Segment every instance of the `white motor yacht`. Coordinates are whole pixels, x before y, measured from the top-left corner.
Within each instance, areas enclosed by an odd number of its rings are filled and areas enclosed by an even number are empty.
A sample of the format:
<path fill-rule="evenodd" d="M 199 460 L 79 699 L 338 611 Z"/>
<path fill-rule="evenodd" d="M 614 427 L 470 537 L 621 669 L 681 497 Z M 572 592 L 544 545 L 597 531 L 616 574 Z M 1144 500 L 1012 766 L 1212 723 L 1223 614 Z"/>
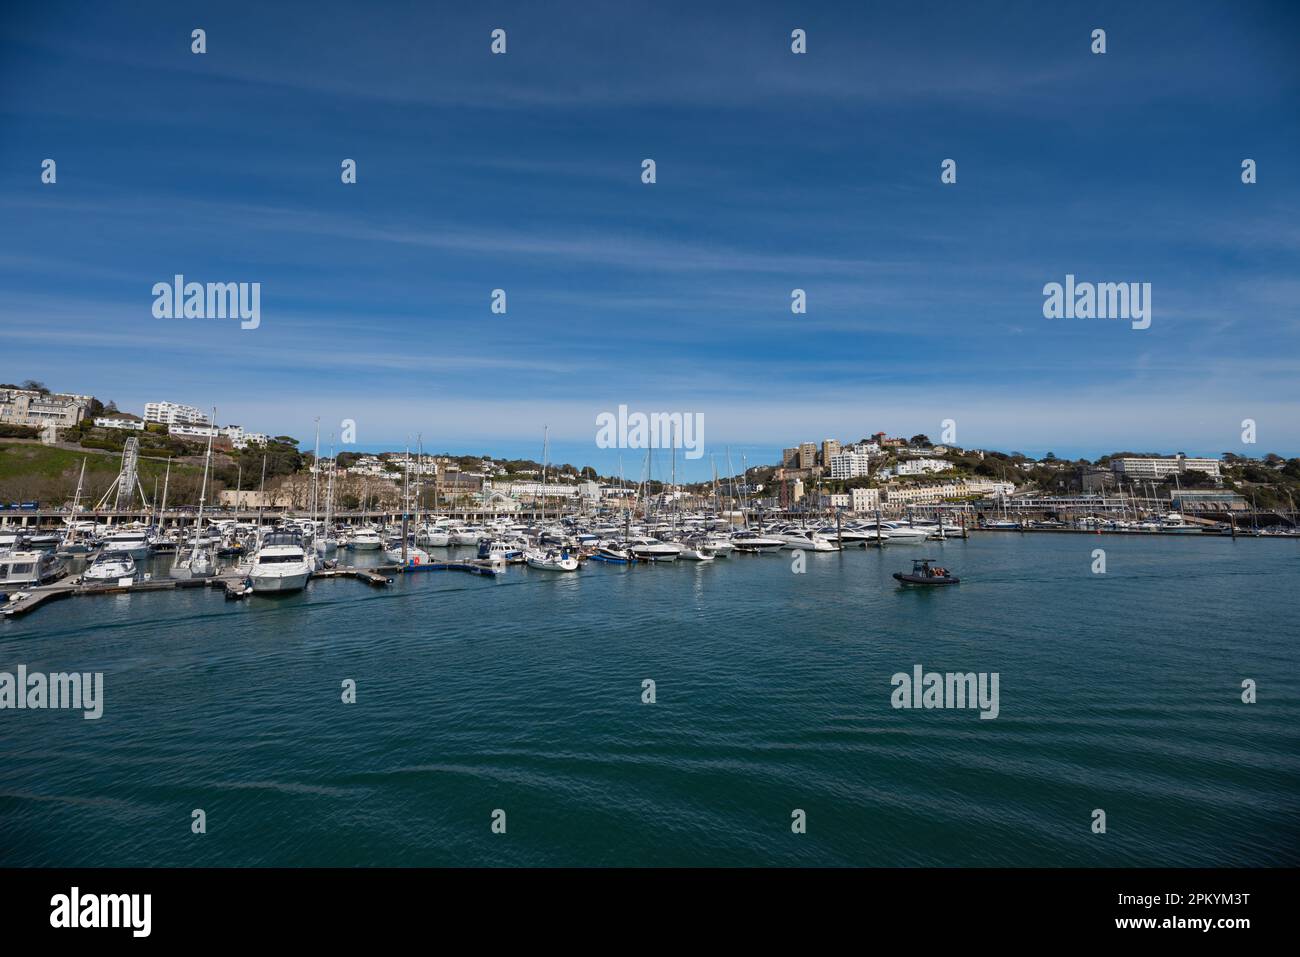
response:
<path fill-rule="evenodd" d="M 745 530 L 734 533 L 731 537 L 731 541 L 735 550 L 752 553 L 773 552 L 779 551 L 785 543 L 782 539 L 768 535 L 761 535 L 755 531 Z"/>
<path fill-rule="evenodd" d="M 361 528 L 354 531 L 347 542 L 347 547 L 357 550 L 375 550 L 383 547 L 383 540 L 378 530 L 371 528 Z"/>
<path fill-rule="evenodd" d="M 126 578 L 134 578 L 137 570 L 134 560 L 128 555 L 117 555 L 113 556 L 101 554 L 86 568 L 82 575 L 83 580 L 89 582 L 116 582 Z"/>
<path fill-rule="evenodd" d="M 1159 531 L 1166 533 L 1191 534 L 1200 534 L 1204 530 L 1199 526 L 1188 523 L 1180 513 L 1170 512 L 1160 521 Z"/>
<path fill-rule="evenodd" d="M 900 523 L 883 523 L 880 529 L 888 535 L 888 541 L 889 545 L 902 544 L 922 544 L 928 540 L 929 532 L 923 528 L 916 528 Z"/>
<path fill-rule="evenodd" d="M 840 551 L 840 546 L 833 541 L 827 539 L 813 530 L 796 527 L 788 527 L 776 533 L 776 537 L 781 538 L 785 549 L 799 549 L 815 551 Z"/>
<path fill-rule="evenodd" d="M 151 552 L 152 536 L 150 528 L 142 527 L 122 528 L 107 534 L 103 540 L 102 554 L 118 557 L 125 555 L 137 561 L 147 558 Z"/>
<path fill-rule="evenodd" d="M 530 550 L 527 554 L 526 561 L 530 567 L 543 570 L 569 572 L 578 570 L 579 566 L 578 560 L 570 555 L 567 550 Z"/>
<path fill-rule="evenodd" d="M 460 527 L 452 529 L 450 535 L 450 540 L 452 545 L 464 546 L 476 546 L 480 538 L 486 534 L 484 530 L 480 528 L 469 526 L 471 527 Z"/>
<path fill-rule="evenodd" d="M 654 562 L 673 562 L 682 554 L 683 546 L 677 543 L 664 542 L 654 538 L 643 537 L 631 539 L 628 543 L 628 550 L 634 557 L 643 561 Z"/>
<path fill-rule="evenodd" d="M 718 558 L 728 557 L 735 547 L 728 536 L 719 534 L 710 534 L 705 536 L 704 543 Z"/>
<path fill-rule="evenodd" d="M 711 562 L 717 557 L 716 553 L 702 540 L 691 539 L 686 542 L 680 554 L 680 559 L 701 562 Z"/>
<path fill-rule="evenodd" d="M 426 547 L 449 547 L 451 543 L 451 537 L 447 528 L 438 526 L 423 526 L 416 534 L 416 544 Z"/>
<path fill-rule="evenodd" d="M 255 593 L 299 591 L 304 587 L 314 568 L 314 558 L 307 555 L 303 545 L 302 536 L 296 532 L 277 530 L 266 533 L 252 558 L 248 575 Z"/>

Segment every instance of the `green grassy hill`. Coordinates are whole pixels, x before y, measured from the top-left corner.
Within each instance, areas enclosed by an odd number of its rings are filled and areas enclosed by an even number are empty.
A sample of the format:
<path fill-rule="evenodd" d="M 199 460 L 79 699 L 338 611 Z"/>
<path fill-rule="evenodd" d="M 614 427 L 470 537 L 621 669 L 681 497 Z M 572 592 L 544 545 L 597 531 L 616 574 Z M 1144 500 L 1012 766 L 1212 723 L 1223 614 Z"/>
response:
<path fill-rule="evenodd" d="M 91 505 L 106 490 L 119 472 L 121 455 L 73 450 L 36 444 L 0 440 L 0 502 L 36 500 L 56 507 L 73 496 L 83 458 L 87 464 L 83 504 Z M 202 473 L 201 465 L 172 463 L 168 503 L 185 504 L 193 496 L 197 501 L 197 489 Z M 141 483 L 152 497 L 155 479 L 161 489 L 166 468 L 166 461 L 142 460 L 140 466 Z"/>

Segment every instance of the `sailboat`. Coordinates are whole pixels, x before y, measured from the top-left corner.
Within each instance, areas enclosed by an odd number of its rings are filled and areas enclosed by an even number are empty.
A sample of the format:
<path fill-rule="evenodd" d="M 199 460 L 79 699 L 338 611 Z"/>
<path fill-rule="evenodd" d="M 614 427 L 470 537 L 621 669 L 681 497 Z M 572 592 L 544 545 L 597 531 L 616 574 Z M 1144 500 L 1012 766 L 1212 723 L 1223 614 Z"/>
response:
<path fill-rule="evenodd" d="M 78 526 L 77 519 L 80 509 L 80 500 L 83 488 L 86 460 L 84 457 L 72 508 L 72 513 L 68 519 L 68 530 L 57 550 L 58 556 L 86 555 L 92 551 L 92 547 L 88 542 L 77 540 L 77 532 Z"/>
<path fill-rule="evenodd" d="M 396 543 L 390 543 L 385 552 L 385 558 L 389 561 L 405 566 L 427 565 L 431 560 L 427 552 L 410 544 L 409 535 L 410 499 L 409 490 L 410 468 L 409 445 L 406 451 L 403 484 L 403 511 L 400 538 Z"/>
<path fill-rule="evenodd" d="M 324 525 L 320 534 L 314 538 L 314 548 L 318 553 L 323 555 L 332 550 L 337 550 L 339 545 L 333 525 L 334 519 L 333 512 L 335 485 L 336 454 L 334 446 L 331 445 L 330 465 L 327 483 Z"/>
<path fill-rule="evenodd" d="M 178 550 L 178 559 L 171 569 L 170 577 L 177 579 L 206 578 L 215 573 L 215 561 L 210 549 L 202 545 L 202 535 L 206 488 L 210 466 L 213 435 L 209 433 L 196 523 L 193 533 L 193 545 L 187 558 L 179 558 L 182 552 Z M 215 408 L 213 414 L 213 422 L 217 422 Z"/>

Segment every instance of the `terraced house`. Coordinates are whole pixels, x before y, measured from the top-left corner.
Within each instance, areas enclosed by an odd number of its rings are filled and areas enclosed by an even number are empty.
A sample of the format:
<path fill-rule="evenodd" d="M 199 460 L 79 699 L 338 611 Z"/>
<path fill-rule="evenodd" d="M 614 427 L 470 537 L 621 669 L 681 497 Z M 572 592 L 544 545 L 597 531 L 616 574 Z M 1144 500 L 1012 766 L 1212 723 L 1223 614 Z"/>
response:
<path fill-rule="evenodd" d="M 61 394 L 19 389 L 0 389 L 0 424 L 42 428 L 51 424 L 61 428 L 76 426 L 86 415 L 93 398 L 87 395 Z"/>

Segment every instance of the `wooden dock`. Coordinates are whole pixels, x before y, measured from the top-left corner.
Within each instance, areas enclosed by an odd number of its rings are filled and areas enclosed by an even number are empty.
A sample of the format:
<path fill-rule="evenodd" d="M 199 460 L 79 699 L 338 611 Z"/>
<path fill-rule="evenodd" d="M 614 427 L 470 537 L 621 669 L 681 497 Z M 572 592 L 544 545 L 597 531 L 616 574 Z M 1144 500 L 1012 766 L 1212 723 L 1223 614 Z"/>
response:
<path fill-rule="evenodd" d="M 186 579 L 156 578 L 138 579 L 125 586 L 117 583 L 88 584 L 76 579 L 67 579 L 42 585 L 19 589 L 11 594 L 8 602 L 0 606 L 0 615 L 7 618 L 21 617 L 50 602 L 69 597 L 160 591 L 205 587 L 220 589 L 231 599 L 246 597 L 250 592 L 245 586 L 245 576 L 231 572 L 204 578 Z M 490 577 L 498 573 L 490 563 L 478 561 L 455 562 L 432 562 L 420 565 L 387 565 L 374 568 L 340 567 L 318 570 L 312 574 L 312 579 L 351 578 L 377 588 L 385 587 L 392 583 L 396 574 L 429 571 L 458 571 Z"/>

